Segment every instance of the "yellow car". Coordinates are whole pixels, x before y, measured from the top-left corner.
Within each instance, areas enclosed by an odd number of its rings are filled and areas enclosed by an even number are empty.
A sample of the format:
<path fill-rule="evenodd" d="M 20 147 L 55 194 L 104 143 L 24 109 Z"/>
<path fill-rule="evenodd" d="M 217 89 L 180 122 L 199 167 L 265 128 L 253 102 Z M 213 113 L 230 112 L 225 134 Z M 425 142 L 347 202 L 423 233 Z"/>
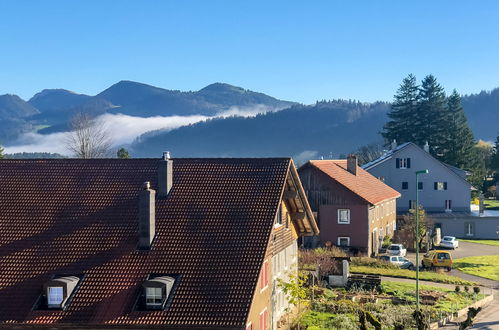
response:
<path fill-rule="evenodd" d="M 451 254 L 447 251 L 441 250 L 433 250 L 435 251 L 430 251 L 426 254 L 424 256 L 422 263 L 423 268 L 429 268 L 444 267 L 448 269 L 450 271 L 452 267 L 452 258 Z"/>

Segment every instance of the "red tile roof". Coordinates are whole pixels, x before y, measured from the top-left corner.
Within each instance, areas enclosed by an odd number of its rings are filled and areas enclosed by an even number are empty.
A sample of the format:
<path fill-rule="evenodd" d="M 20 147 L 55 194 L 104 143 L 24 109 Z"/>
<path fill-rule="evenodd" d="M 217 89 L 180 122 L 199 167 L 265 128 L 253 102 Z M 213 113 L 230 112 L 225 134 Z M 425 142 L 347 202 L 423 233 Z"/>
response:
<path fill-rule="evenodd" d="M 137 251 L 138 193 L 144 181 L 151 181 L 152 188 L 156 189 L 158 159 L 32 160 L 0 160 L 0 326 L 2 322 L 46 323 L 134 324 L 229 327 L 244 327 L 287 173 L 291 163 L 287 158 L 269 159 L 174 159 L 174 185 L 167 200 L 156 200 L 156 238 L 150 251 Z M 181 274 L 181 280 L 169 309 L 162 311 L 134 311 L 133 307 L 141 284 L 150 273 Z M 55 274 L 82 274 L 86 275 L 67 310 L 32 310 L 44 283 Z"/>
<path fill-rule="evenodd" d="M 347 160 L 313 160 L 303 166 L 310 165 L 318 169 L 345 187 L 365 200 L 369 203 L 374 205 L 386 200 L 401 197 L 400 193 L 387 185 L 360 167 L 357 166 L 357 174 L 355 175 L 347 171 Z"/>

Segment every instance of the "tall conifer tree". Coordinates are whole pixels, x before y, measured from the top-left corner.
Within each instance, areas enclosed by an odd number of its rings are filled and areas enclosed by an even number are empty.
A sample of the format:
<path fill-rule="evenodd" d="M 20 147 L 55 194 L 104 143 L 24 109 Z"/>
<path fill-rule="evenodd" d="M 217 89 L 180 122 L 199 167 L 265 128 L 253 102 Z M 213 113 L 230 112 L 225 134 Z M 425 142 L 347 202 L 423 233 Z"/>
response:
<path fill-rule="evenodd" d="M 399 143 L 403 143 L 412 141 L 414 136 L 413 120 L 417 113 L 418 101 L 418 87 L 416 83 L 416 77 L 410 73 L 403 81 L 394 97 L 394 102 L 392 103 L 391 110 L 388 114 L 389 120 L 384 126 L 382 134 L 388 144 L 395 140 Z"/>
<path fill-rule="evenodd" d="M 413 142 L 421 146 L 428 142 L 430 146 L 430 152 L 438 158 L 442 158 L 444 149 L 447 141 L 445 125 L 448 117 L 447 102 L 444 90 L 433 75 L 428 75 L 423 80 L 419 92 L 419 103 L 417 115 L 414 119 L 414 137 Z"/>
<path fill-rule="evenodd" d="M 3 154 L 4 150 L 0 144 L 0 159 L 3 159 L 4 158 Z"/>
<path fill-rule="evenodd" d="M 472 131 L 468 125 L 467 119 L 465 115 L 464 110 L 461 104 L 461 98 L 455 89 L 447 100 L 447 118 L 445 126 L 446 134 L 446 142 L 442 149 L 444 155 L 442 159 L 445 162 L 451 165 L 462 168 L 471 168 L 474 164 L 474 160 L 473 151 L 475 143 Z"/>

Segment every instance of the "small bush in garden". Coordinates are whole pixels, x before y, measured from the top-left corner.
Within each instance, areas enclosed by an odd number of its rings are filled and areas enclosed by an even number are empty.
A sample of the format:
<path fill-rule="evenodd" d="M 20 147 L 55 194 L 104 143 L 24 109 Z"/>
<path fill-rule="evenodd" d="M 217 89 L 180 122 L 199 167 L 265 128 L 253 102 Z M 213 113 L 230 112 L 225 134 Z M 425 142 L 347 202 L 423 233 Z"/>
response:
<path fill-rule="evenodd" d="M 467 294 L 469 292 L 470 288 L 468 286 L 464 286 L 464 290 Z"/>
<path fill-rule="evenodd" d="M 480 292 L 480 287 L 476 286 L 474 288 L 473 286 L 473 291 L 475 294 L 479 294 Z"/>
<path fill-rule="evenodd" d="M 455 287 L 455 292 L 458 293 L 461 291 L 461 287 L 457 285 Z"/>
<path fill-rule="evenodd" d="M 388 235 L 384 237 L 382 245 L 383 248 L 386 248 L 392 244 L 392 238 Z"/>
<path fill-rule="evenodd" d="M 400 269 L 399 267 L 393 264 L 377 259 L 373 258 L 361 257 L 354 257 L 356 258 L 352 258 L 351 265 L 356 266 L 365 266 L 374 268 L 393 269 Z"/>
<path fill-rule="evenodd" d="M 347 257 L 347 254 L 342 250 L 336 247 L 327 248 L 309 249 L 300 250 L 298 254 L 299 263 L 303 268 L 314 270 L 319 268 L 320 272 L 320 276 L 333 274 L 337 275 L 341 275 L 342 265 L 341 261 L 332 259 L 335 257 Z"/>

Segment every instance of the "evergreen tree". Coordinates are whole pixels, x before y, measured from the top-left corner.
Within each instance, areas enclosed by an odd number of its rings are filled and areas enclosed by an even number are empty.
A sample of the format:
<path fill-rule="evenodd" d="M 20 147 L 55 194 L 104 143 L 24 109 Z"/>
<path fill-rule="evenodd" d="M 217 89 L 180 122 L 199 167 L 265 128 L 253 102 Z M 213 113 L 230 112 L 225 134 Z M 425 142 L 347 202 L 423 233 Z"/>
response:
<path fill-rule="evenodd" d="M 0 146 L 0 159 L 3 159 L 4 158 L 3 151 L 4 153 L 4 148 L 3 150 L 2 146 Z"/>
<path fill-rule="evenodd" d="M 390 144 L 394 139 L 399 143 L 409 142 L 413 141 L 414 135 L 414 118 L 417 113 L 419 95 L 418 94 L 418 87 L 416 83 L 416 77 L 410 73 L 403 81 L 394 97 L 394 102 L 392 103 L 391 110 L 388 114 L 389 120 L 385 125 L 381 134 L 385 139 L 386 143 Z"/>
<path fill-rule="evenodd" d="M 446 139 L 442 149 L 443 155 L 442 160 L 449 164 L 457 167 L 470 169 L 474 164 L 474 156 L 473 151 L 475 143 L 472 131 L 468 125 L 467 119 L 465 115 L 464 110 L 461 104 L 461 98 L 455 89 L 447 100 L 447 119 L 444 127 L 446 131 Z"/>
<path fill-rule="evenodd" d="M 423 80 L 419 92 L 419 102 L 417 114 L 414 119 L 414 137 L 413 142 L 421 146 L 428 142 L 430 146 L 430 152 L 438 158 L 442 158 L 444 149 L 447 141 L 446 134 L 446 120 L 448 119 L 447 102 L 444 90 L 433 75 L 428 75 Z"/>

